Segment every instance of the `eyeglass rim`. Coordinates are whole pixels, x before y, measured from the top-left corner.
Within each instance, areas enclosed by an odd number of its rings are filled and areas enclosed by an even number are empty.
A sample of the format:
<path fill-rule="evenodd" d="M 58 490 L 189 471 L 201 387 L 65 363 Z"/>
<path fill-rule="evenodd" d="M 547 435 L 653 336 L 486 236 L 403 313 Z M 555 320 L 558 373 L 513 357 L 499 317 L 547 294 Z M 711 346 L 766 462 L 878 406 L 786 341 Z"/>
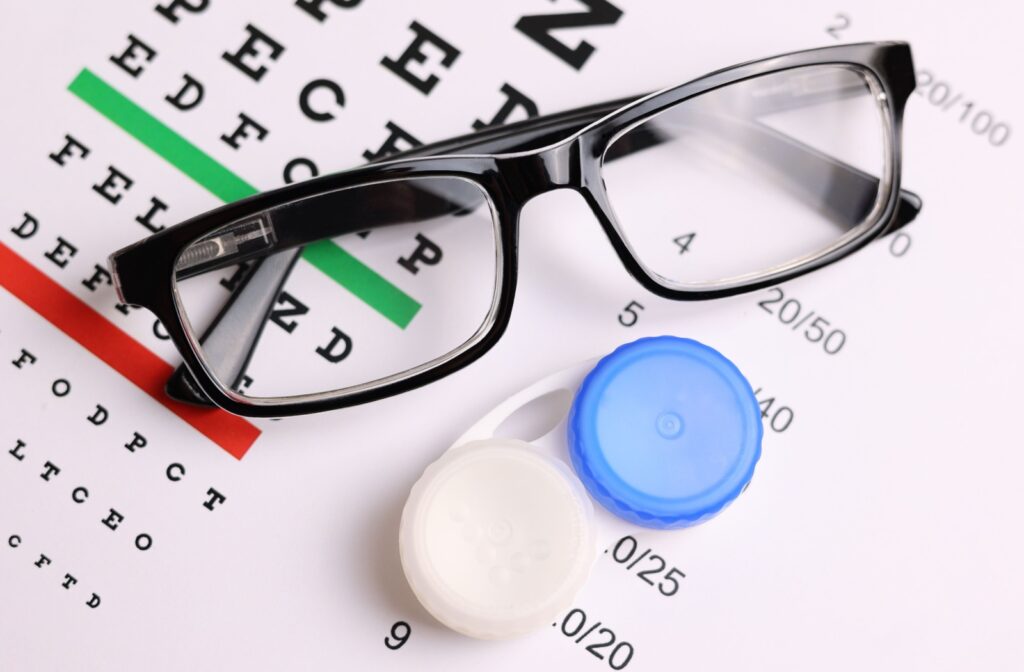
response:
<path fill-rule="evenodd" d="M 625 267 L 646 289 L 666 298 L 681 300 L 708 299 L 754 291 L 803 274 L 849 255 L 894 225 L 900 198 L 902 112 L 915 81 L 909 45 L 901 42 L 880 42 L 826 47 L 780 55 L 732 66 L 632 101 L 554 143 L 520 152 L 415 156 L 417 149 L 400 157 L 269 191 L 219 208 L 169 228 L 111 255 L 110 267 L 121 301 L 150 309 L 162 321 L 202 392 L 215 404 L 231 412 L 254 417 L 280 417 L 342 408 L 392 396 L 436 381 L 468 365 L 493 347 L 509 323 L 516 284 L 519 213 L 528 199 L 553 188 L 571 188 L 580 193 L 589 204 Z M 329 191 L 397 177 L 460 177 L 475 182 L 490 198 L 500 234 L 495 241 L 502 251 L 501 286 L 492 323 L 474 344 L 446 361 L 420 371 L 421 366 L 383 384 L 378 381 L 354 392 L 352 388 L 279 398 L 248 398 L 225 388 L 207 368 L 179 317 L 174 294 L 173 269 L 176 258 L 187 245 L 214 229 L 264 210 Z M 726 289 L 695 291 L 668 287 L 641 265 L 618 231 L 600 179 L 601 157 L 619 130 L 712 88 L 795 67 L 823 64 L 849 64 L 873 73 L 885 92 L 891 117 L 892 177 L 885 207 L 870 235 L 859 236 L 834 257 L 780 276 Z M 570 175 L 543 174 L 559 164 L 570 167 Z"/>
<path fill-rule="evenodd" d="M 224 383 L 215 372 L 201 344 L 199 334 L 193 329 L 185 308 L 185 302 L 181 299 L 178 280 L 172 277 L 176 316 L 183 327 L 188 341 L 200 364 L 222 393 L 240 401 L 251 403 L 269 402 L 280 403 L 285 401 L 300 402 L 313 401 L 322 395 L 353 394 L 392 383 L 444 365 L 478 343 L 487 333 L 498 318 L 501 304 L 502 289 L 505 281 L 503 272 L 505 247 L 501 239 L 501 226 L 494 204 L 484 189 L 479 187 L 488 209 L 492 226 L 495 260 L 493 292 L 488 310 L 478 328 L 468 338 L 455 348 L 415 367 L 370 381 L 326 392 L 274 397 L 250 397 L 238 394 Z M 339 191 L 403 181 L 437 179 L 441 176 L 414 175 L 399 178 L 392 177 L 334 190 Z M 476 185 L 473 181 L 463 177 L 443 176 L 444 179 L 461 180 Z M 325 192 L 309 198 L 316 198 L 331 192 Z M 255 340 L 251 348 L 256 348 Z"/>
<path fill-rule="evenodd" d="M 646 114 L 627 126 L 621 128 L 608 140 L 600 160 L 602 171 L 609 150 L 627 134 L 688 101 L 724 88 L 763 77 L 810 68 L 846 68 L 863 76 L 879 107 L 883 143 L 882 174 L 879 178 L 880 187 L 868 215 L 832 244 L 823 249 L 759 271 L 706 282 L 679 282 L 659 273 L 645 261 L 644 256 L 634 247 L 626 230 L 620 223 L 616 209 L 607 197 L 606 179 L 601 179 L 600 188 L 606 202 L 605 211 L 614 230 L 644 273 L 661 287 L 674 292 L 697 293 L 710 293 L 722 290 L 738 293 L 750 291 L 753 284 L 764 283 L 769 286 L 783 282 L 811 267 L 821 267 L 848 255 L 847 248 L 856 244 L 860 238 L 874 239 L 892 216 L 886 217 L 886 210 L 894 193 L 898 194 L 899 190 L 894 181 L 898 150 L 893 137 L 893 111 L 880 81 L 868 68 L 857 64 L 843 63 L 815 63 L 796 65 L 731 81 L 684 97 L 652 114 Z"/>

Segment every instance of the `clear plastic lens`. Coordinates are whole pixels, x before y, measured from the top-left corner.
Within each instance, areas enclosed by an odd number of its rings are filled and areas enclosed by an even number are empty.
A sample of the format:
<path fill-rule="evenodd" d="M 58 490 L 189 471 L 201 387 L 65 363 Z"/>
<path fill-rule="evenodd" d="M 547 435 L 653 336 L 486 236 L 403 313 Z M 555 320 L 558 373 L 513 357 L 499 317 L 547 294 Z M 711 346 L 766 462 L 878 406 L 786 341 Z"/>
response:
<path fill-rule="evenodd" d="M 620 231 L 642 264 L 672 287 L 696 289 L 720 288 L 775 273 L 825 255 L 869 230 L 876 223 L 891 181 L 884 97 L 871 75 L 854 68 L 839 66 L 807 66 L 744 80 L 681 102 L 619 136 L 606 151 L 602 173 Z"/>
<path fill-rule="evenodd" d="M 427 177 L 389 181 L 341 190 L 291 203 L 224 226 L 187 247 L 177 259 L 175 286 L 179 312 L 208 369 L 223 387 L 250 398 L 270 399 L 349 390 L 403 376 L 427 364 L 452 356 L 481 336 L 492 315 L 497 290 L 500 253 L 492 208 L 484 191 L 473 182 L 453 177 Z"/>

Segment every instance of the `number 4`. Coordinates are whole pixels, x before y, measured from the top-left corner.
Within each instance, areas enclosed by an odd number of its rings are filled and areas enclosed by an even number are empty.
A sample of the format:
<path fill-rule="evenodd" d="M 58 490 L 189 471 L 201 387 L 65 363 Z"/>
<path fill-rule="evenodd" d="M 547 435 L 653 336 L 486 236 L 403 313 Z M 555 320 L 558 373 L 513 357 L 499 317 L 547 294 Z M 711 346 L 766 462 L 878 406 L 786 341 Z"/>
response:
<path fill-rule="evenodd" d="M 761 409 L 761 414 L 762 418 L 766 418 L 770 413 L 772 407 L 775 401 L 774 397 L 757 401 Z M 755 398 L 762 393 L 762 388 L 760 387 L 754 391 Z"/>
<path fill-rule="evenodd" d="M 675 238 L 674 241 L 680 249 L 679 254 L 683 254 L 687 252 L 696 235 L 695 233 L 688 233 Z"/>

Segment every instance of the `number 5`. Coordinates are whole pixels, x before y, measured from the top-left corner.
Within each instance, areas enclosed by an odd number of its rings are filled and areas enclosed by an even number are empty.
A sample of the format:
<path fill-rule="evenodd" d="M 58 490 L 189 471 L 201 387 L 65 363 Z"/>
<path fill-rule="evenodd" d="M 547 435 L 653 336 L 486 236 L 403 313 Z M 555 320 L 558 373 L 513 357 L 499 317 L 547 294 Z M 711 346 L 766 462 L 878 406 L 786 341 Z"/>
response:
<path fill-rule="evenodd" d="M 815 343 L 821 341 L 825 334 L 824 327 L 830 326 L 829 322 L 823 318 L 817 317 L 812 322 L 804 333 L 805 336 L 810 342 Z M 810 334 L 812 330 L 816 330 L 817 334 L 818 334 L 816 338 L 812 338 Z"/>
<path fill-rule="evenodd" d="M 644 310 L 644 306 L 635 301 L 631 301 L 618 316 L 618 320 L 622 326 L 631 327 L 637 323 L 639 316 L 636 310 Z M 626 315 L 632 316 L 629 318 L 623 317 Z"/>
<path fill-rule="evenodd" d="M 666 596 L 671 596 L 677 593 L 680 587 L 676 574 L 680 578 L 685 578 L 685 574 L 676 568 L 672 568 L 665 576 L 663 580 L 659 582 L 658 586 L 659 592 Z M 665 581 L 671 582 L 672 587 L 670 591 L 665 590 Z"/>

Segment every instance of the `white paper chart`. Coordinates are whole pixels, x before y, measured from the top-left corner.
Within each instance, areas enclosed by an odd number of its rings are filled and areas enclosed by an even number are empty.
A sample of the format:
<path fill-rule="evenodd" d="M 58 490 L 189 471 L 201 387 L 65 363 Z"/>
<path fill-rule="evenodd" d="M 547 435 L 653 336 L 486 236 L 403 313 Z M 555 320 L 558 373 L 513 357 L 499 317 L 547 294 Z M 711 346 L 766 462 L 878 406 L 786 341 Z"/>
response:
<path fill-rule="evenodd" d="M 1018 80 L 1020 3 L 767 2 L 673 3 L 638 0 L 518 0 L 514 2 L 338 0 L 152 0 L 146 3 L 8 3 L 0 22 L 3 106 L 0 218 L 0 670 L 256 669 L 1017 670 L 1024 666 L 1024 541 L 1019 389 L 1022 376 L 1024 103 Z M 918 85 L 906 109 L 903 183 L 925 202 L 916 222 L 839 263 L 774 289 L 712 302 L 676 303 L 648 294 L 623 268 L 584 202 L 569 192 L 546 193 L 524 211 L 516 303 L 509 329 L 495 348 L 472 366 L 427 387 L 361 407 L 280 421 L 252 420 L 169 401 L 160 390 L 180 359 L 151 313 L 118 303 L 105 262 L 108 254 L 151 233 L 237 198 L 481 127 L 655 90 L 743 61 L 816 46 L 890 38 L 912 44 Z M 630 541 L 603 549 L 572 611 L 534 635 L 508 641 L 474 641 L 443 628 L 416 602 L 397 555 L 399 519 L 408 491 L 424 469 L 483 414 L 536 379 L 639 337 L 661 333 L 699 339 L 728 355 L 750 379 L 764 413 L 763 455 L 749 490 L 715 521 L 687 530 L 662 532 L 623 526 Z M 377 338 L 396 339 L 419 307 L 398 299 L 349 327 L 319 318 L 295 295 L 282 303 L 270 343 L 329 357 Z M 386 256 L 364 258 L 388 287 L 406 299 L 431 279 Z M 783 307 L 824 317 L 839 336 L 824 347 L 795 330 Z M 630 648 L 628 659 L 577 635 L 596 623 Z M 430 262 L 431 248 L 411 235 L 394 243 Z M 662 568 L 630 561 L 644 551 L 665 561 Z M 186 140 L 194 153 L 176 156 L 174 138 Z M 679 590 L 658 590 L 671 570 Z"/>

